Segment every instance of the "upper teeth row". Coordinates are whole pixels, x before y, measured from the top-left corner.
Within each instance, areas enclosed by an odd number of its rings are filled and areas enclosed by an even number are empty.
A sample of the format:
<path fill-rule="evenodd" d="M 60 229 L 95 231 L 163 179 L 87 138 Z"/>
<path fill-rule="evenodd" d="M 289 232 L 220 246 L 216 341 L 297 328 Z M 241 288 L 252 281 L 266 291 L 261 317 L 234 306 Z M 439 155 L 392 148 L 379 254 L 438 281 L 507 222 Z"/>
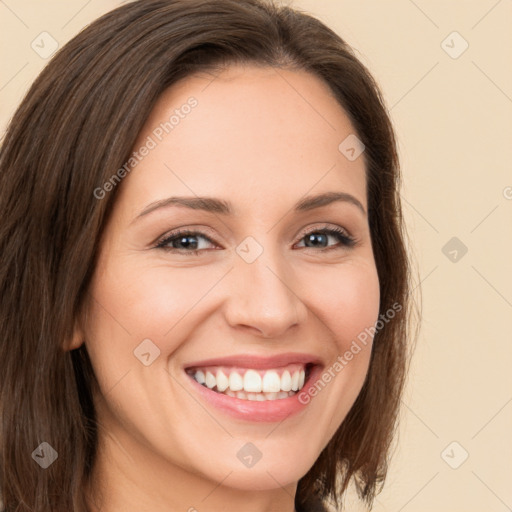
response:
<path fill-rule="evenodd" d="M 261 392 L 298 391 L 304 386 L 305 378 L 305 370 L 303 369 L 291 373 L 286 369 L 280 377 L 276 370 L 272 370 L 266 371 L 262 378 L 256 370 L 246 370 L 243 377 L 236 371 L 230 372 L 228 376 L 221 370 L 217 370 L 215 374 L 209 371 L 197 370 L 193 375 L 194 379 L 200 384 L 204 384 L 211 389 L 216 386 L 218 392 L 225 392 L 228 388 L 232 391 Z"/>

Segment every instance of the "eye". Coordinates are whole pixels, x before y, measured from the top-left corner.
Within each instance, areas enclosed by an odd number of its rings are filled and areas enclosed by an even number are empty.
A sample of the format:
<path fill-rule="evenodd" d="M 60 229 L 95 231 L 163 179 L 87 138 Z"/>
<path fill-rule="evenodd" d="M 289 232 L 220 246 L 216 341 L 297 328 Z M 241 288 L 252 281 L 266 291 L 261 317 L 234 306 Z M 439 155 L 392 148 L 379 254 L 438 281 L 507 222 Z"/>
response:
<path fill-rule="evenodd" d="M 158 243 L 155 247 L 172 252 L 179 252 L 194 255 L 205 249 L 205 247 L 199 247 L 202 245 L 196 240 L 201 239 L 208 241 L 208 243 L 215 244 L 205 235 L 196 231 L 179 230 L 171 233 Z"/>
<path fill-rule="evenodd" d="M 338 227 L 334 228 L 325 227 L 320 229 L 316 229 L 303 234 L 301 240 L 305 239 L 306 243 L 305 247 L 310 248 L 320 248 L 324 250 L 338 249 L 340 246 L 351 247 L 356 244 L 356 240 L 343 229 Z M 330 237 L 338 241 L 338 245 L 324 247 L 324 243 L 327 244 Z"/>
<path fill-rule="evenodd" d="M 205 234 L 198 231 L 182 230 L 178 230 L 169 234 L 156 244 L 155 248 L 176 253 L 190 255 L 198 255 L 203 251 L 208 249 L 208 244 L 217 245 Z M 309 249 L 318 249 L 322 252 L 327 250 L 338 249 L 342 247 L 351 247 L 355 245 L 357 241 L 342 228 L 335 228 L 326 227 L 318 229 L 311 230 L 303 234 L 300 240 L 305 240 L 306 243 L 302 247 Z M 329 239 L 333 239 L 339 243 L 329 245 Z M 203 239 L 203 243 L 199 242 Z"/>

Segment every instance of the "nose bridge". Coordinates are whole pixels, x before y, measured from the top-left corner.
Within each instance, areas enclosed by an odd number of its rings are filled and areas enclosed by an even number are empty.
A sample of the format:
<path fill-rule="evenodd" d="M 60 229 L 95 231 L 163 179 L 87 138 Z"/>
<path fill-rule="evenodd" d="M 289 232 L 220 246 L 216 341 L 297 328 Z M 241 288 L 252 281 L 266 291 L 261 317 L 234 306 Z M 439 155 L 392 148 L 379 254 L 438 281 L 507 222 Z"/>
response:
<path fill-rule="evenodd" d="M 302 320 L 303 306 L 300 299 L 294 292 L 293 287 L 283 254 L 277 249 L 262 245 L 249 237 L 238 246 L 234 260 L 234 269 L 230 274 L 231 285 L 230 302 L 227 312 L 227 319 L 231 326 L 242 325 L 257 329 L 267 337 L 277 336 Z"/>

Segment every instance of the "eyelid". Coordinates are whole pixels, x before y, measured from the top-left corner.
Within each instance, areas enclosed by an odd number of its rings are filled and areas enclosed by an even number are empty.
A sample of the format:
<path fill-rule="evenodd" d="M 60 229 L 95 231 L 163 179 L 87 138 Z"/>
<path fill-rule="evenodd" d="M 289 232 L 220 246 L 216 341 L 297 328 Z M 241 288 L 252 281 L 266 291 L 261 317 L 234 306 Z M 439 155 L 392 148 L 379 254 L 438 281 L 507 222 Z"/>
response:
<path fill-rule="evenodd" d="M 327 230 L 333 230 L 342 231 L 345 236 L 356 241 L 356 238 L 351 234 L 349 230 L 342 226 L 328 223 L 324 223 L 320 226 L 308 227 L 303 229 L 298 236 L 297 242 L 299 241 L 305 236 L 313 232 Z"/>
<path fill-rule="evenodd" d="M 157 238 L 151 245 L 153 247 L 157 247 L 171 237 L 175 237 L 184 234 L 195 234 L 200 235 L 209 240 L 213 244 L 218 245 L 215 239 L 214 231 L 204 226 L 200 225 L 186 225 L 188 226 L 175 228 L 168 231 L 162 235 Z"/>

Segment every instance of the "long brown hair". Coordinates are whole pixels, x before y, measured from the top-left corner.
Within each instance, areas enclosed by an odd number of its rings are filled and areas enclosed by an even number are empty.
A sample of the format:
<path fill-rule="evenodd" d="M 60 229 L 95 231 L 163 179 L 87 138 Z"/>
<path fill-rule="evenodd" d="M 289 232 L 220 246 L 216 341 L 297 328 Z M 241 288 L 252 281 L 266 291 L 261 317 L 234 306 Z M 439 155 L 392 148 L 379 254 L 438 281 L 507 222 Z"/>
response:
<path fill-rule="evenodd" d="M 115 188 L 99 201 L 94 193 L 128 160 L 137 137 L 160 94 L 179 79 L 199 71 L 220 69 L 231 63 L 251 63 L 306 70 L 326 82 L 349 117 L 365 147 L 370 231 L 380 283 L 381 315 L 398 303 L 401 310 L 376 333 L 367 378 L 351 411 L 308 473 L 299 482 L 295 502 L 298 509 L 313 495 L 340 503 L 349 482 L 355 481 L 361 498 L 371 505 L 385 477 L 407 365 L 410 341 L 410 266 L 406 252 L 399 191 L 400 175 L 395 137 L 382 96 L 375 81 L 347 43 L 318 20 L 299 11 L 258 0 L 143 0 L 129 3 L 99 18 L 63 47 L 35 81 L 11 121 L 0 154 L 0 422 L 0 491 L 6 511 L 88 511 L 85 491 L 93 468 L 97 443 L 97 427 L 91 391 L 95 377 L 85 347 L 67 352 L 63 348 L 83 310 L 98 254 L 99 241 L 119 188 Z M 33 451 L 45 441 L 58 453 L 57 461 L 44 470 L 32 460 Z"/>

